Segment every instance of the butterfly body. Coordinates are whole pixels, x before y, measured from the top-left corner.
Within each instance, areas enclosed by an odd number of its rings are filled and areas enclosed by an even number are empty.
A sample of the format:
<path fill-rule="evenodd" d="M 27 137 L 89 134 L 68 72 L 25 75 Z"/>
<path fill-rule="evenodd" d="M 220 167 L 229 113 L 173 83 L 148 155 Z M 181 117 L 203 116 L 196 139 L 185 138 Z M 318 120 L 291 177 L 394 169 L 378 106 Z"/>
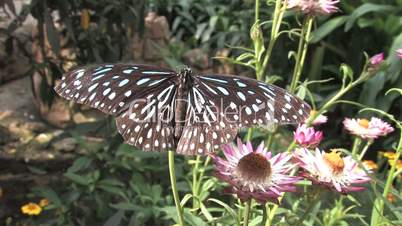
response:
<path fill-rule="evenodd" d="M 255 126 L 263 126 L 271 124 L 290 124 L 301 123 L 309 116 L 310 110 L 309 105 L 281 88 L 252 79 L 239 76 L 223 75 L 204 75 L 194 74 L 188 67 L 177 72 L 169 69 L 146 65 L 130 64 L 103 64 L 92 66 L 80 67 L 63 75 L 61 83 L 55 87 L 56 92 L 64 98 L 80 103 L 89 105 L 115 117 L 118 130 L 127 143 L 146 151 L 163 151 L 175 149 L 178 153 L 191 155 L 212 152 L 219 149 L 221 145 L 231 142 L 235 137 L 239 128 Z"/>
<path fill-rule="evenodd" d="M 177 90 L 177 94 L 175 102 L 177 107 L 175 109 L 175 132 L 174 134 L 175 138 L 180 138 L 182 131 L 183 124 L 185 121 L 186 114 L 187 102 L 182 100 L 187 100 L 188 96 L 189 89 L 191 88 L 193 80 L 192 77 L 192 73 L 191 69 L 187 68 L 184 68 L 177 73 L 177 78 L 176 82 Z"/>

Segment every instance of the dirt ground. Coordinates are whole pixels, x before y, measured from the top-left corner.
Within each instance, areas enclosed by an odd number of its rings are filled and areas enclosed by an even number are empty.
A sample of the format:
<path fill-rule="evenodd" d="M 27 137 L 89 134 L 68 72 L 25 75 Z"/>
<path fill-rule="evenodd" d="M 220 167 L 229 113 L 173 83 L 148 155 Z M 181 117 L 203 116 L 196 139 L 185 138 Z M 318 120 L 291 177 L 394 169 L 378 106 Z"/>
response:
<path fill-rule="evenodd" d="M 71 164 L 72 159 L 76 156 L 75 151 L 76 145 L 73 139 L 65 136 L 63 130 L 51 127 L 40 119 L 35 106 L 31 88 L 31 82 L 29 77 L 23 77 L 0 86 L 0 218 L 2 223 L 6 217 L 18 215 L 19 211 L 19 206 L 26 202 L 25 196 L 33 185 L 43 185 L 48 184 L 57 179 L 67 166 Z M 46 176 L 42 175 L 46 172 Z"/>

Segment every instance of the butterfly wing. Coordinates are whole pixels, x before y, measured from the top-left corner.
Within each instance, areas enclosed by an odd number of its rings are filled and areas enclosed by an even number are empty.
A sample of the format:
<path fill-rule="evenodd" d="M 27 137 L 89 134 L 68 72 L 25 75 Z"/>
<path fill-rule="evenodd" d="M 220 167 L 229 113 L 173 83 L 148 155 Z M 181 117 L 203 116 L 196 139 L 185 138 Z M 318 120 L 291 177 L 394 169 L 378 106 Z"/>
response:
<path fill-rule="evenodd" d="M 126 142 L 139 148 L 145 150 L 165 150 L 175 146 L 172 132 L 173 124 L 172 119 L 176 89 L 173 79 L 177 74 L 173 71 L 157 67 L 145 65 L 123 64 L 104 64 L 95 66 L 83 67 L 78 68 L 67 73 L 63 76 L 60 84 L 55 87 L 56 92 L 61 96 L 67 99 L 80 103 L 89 105 L 102 111 L 102 112 L 116 116 L 116 123 L 118 130 L 122 135 Z"/>
<path fill-rule="evenodd" d="M 309 116 L 311 109 L 309 105 L 299 98 L 294 96 L 285 90 L 279 87 L 252 79 L 239 76 L 223 75 L 198 75 L 195 80 L 198 87 L 207 95 L 208 100 L 212 101 L 215 105 L 218 104 L 223 110 L 227 119 L 240 127 L 249 127 L 257 125 L 282 124 L 296 124 L 301 123 Z"/>
<path fill-rule="evenodd" d="M 267 125 L 272 124 L 294 124 L 303 122 L 309 116 L 310 110 L 310 106 L 300 99 L 292 95 L 282 88 L 255 80 L 238 76 L 222 75 L 195 75 L 193 81 L 193 86 L 189 92 L 188 102 L 189 106 L 187 110 L 186 119 L 187 124 L 183 130 L 183 135 L 178 144 L 177 152 L 185 154 L 190 154 L 210 152 L 220 148 L 220 145 L 231 142 L 236 136 L 238 128 Z"/>
<path fill-rule="evenodd" d="M 227 119 L 219 106 L 215 105 L 213 101 L 206 99 L 207 95 L 201 90 L 194 86 L 189 90 L 188 97 L 185 124 L 182 135 L 178 143 L 176 151 L 181 154 L 191 155 L 202 154 L 208 152 L 212 152 L 220 147 L 221 144 L 225 144 L 231 142 L 235 137 L 237 133 L 237 126 L 227 120 Z"/>

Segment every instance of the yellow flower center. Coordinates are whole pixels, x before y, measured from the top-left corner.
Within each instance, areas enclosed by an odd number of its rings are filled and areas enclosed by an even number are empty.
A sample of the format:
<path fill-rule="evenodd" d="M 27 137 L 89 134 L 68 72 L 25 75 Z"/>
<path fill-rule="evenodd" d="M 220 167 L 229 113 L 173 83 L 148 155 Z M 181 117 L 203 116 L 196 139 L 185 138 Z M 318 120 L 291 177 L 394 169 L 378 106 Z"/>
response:
<path fill-rule="evenodd" d="M 264 182 L 271 174 L 271 165 L 269 161 L 261 154 L 257 153 L 251 153 L 241 158 L 237 166 L 237 171 L 239 174 L 239 176 L 246 180 L 256 182 Z"/>
<path fill-rule="evenodd" d="M 323 156 L 323 157 L 325 161 L 332 169 L 334 173 L 341 173 L 343 170 L 345 165 L 343 160 L 341 156 L 340 155 L 339 151 L 335 150 L 331 150 L 331 152 L 329 153 L 325 153 Z"/>
<path fill-rule="evenodd" d="M 358 122 L 359 125 L 365 128 L 369 128 L 369 121 L 366 119 L 359 119 Z"/>
<path fill-rule="evenodd" d="M 311 110 L 310 112 L 310 116 L 312 116 L 312 117 L 316 115 L 317 113 L 317 111 L 315 110 Z"/>

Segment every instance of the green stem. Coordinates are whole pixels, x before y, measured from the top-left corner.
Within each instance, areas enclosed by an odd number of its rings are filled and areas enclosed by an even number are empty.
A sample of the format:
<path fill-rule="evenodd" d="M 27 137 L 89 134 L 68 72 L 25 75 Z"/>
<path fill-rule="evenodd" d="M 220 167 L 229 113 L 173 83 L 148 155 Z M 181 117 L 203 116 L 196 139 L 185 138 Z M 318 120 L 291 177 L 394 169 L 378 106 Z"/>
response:
<path fill-rule="evenodd" d="M 310 16 L 308 16 L 305 20 L 304 24 L 303 24 L 300 36 L 298 48 L 297 53 L 296 62 L 294 70 L 290 87 L 289 92 L 294 93 L 296 89 L 298 83 L 303 69 L 305 59 L 308 47 L 308 43 L 310 38 L 311 30 L 313 22 L 314 17 Z"/>
<path fill-rule="evenodd" d="M 246 142 L 251 141 L 252 136 L 253 132 L 253 128 L 249 128 L 246 135 L 245 140 Z"/>
<path fill-rule="evenodd" d="M 198 179 L 196 187 L 196 194 L 199 194 L 199 190 L 200 192 L 201 185 L 203 178 L 205 170 L 205 169 L 209 163 L 211 159 L 210 155 L 209 157 L 208 155 L 203 165 L 203 169 L 200 173 Z"/>
<path fill-rule="evenodd" d="M 362 141 L 360 137 L 355 137 L 352 149 L 352 156 L 354 156 L 355 157 L 359 151 L 361 144 Z"/>
<path fill-rule="evenodd" d="M 252 199 L 251 199 L 245 203 L 245 206 L 243 218 L 243 226 L 248 226 L 251 209 L 252 201 Z"/>
<path fill-rule="evenodd" d="M 265 54 L 263 62 L 259 72 L 256 74 L 263 79 L 263 75 L 265 74 L 267 66 L 269 62 L 273 49 L 274 46 L 278 37 L 278 35 L 282 21 L 284 13 L 286 10 L 287 4 L 287 0 L 276 0 L 275 4 L 275 8 L 273 17 L 271 30 L 271 34 L 266 54 Z"/>
<path fill-rule="evenodd" d="M 265 225 L 265 223 L 267 220 L 268 215 L 269 211 L 269 205 L 267 202 L 265 205 L 261 205 L 263 209 L 262 217 L 263 217 L 261 222 L 260 225 L 263 226 Z"/>
<path fill-rule="evenodd" d="M 382 199 L 378 197 L 375 201 L 375 205 L 373 206 L 372 215 L 372 219 L 371 226 L 378 225 L 380 221 L 381 223 L 382 214 L 383 216 L 384 207 L 384 203 L 383 199 L 386 199 L 389 192 L 391 188 L 393 182 L 397 164 L 402 152 L 402 128 L 401 130 L 400 137 L 396 151 L 395 159 L 392 163 L 391 168 L 388 173 L 388 177 L 387 178 L 382 196 L 384 197 Z"/>
<path fill-rule="evenodd" d="M 273 209 L 270 209 L 267 221 L 266 220 L 265 226 L 271 226 L 273 221 L 274 215 L 275 217 L 276 212 L 279 207 L 279 206 L 280 205 L 276 204 L 271 208 Z M 281 199 L 282 196 L 283 198 L 283 194 L 280 198 Z M 281 200 L 279 200 L 280 203 Z"/>
<path fill-rule="evenodd" d="M 260 6 L 259 0 L 255 0 L 255 21 L 258 21 L 259 19 L 259 7 L 260 9 L 259 4 Z"/>
<path fill-rule="evenodd" d="M 371 140 L 368 140 L 366 144 L 363 148 L 359 156 L 359 160 L 363 160 L 362 159 L 370 146 L 372 145 L 373 141 L 373 139 L 369 139 Z"/>
<path fill-rule="evenodd" d="M 198 196 L 197 185 L 198 179 L 202 179 L 197 177 L 199 165 L 200 160 L 201 156 L 199 155 L 198 154 L 195 160 L 195 164 L 192 170 L 192 185 L 193 203 L 193 208 L 194 210 L 197 206 L 197 202 L 194 198 Z"/>
<path fill-rule="evenodd" d="M 180 226 L 184 226 L 183 210 L 180 204 L 180 200 L 177 188 L 175 170 L 174 158 L 175 152 L 173 151 L 168 151 L 168 156 L 169 168 L 170 178 L 172 190 L 173 195 L 176 207 L 179 223 Z"/>
<path fill-rule="evenodd" d="M 268 150 L 270 150 L 270 148 L 273 142 L 273 138 L 276 132 L 277 131 L 272 131 L 272 133 L 271 131 L 267 137 L 266 141 L 266 145 L 265 145 Z"/>

